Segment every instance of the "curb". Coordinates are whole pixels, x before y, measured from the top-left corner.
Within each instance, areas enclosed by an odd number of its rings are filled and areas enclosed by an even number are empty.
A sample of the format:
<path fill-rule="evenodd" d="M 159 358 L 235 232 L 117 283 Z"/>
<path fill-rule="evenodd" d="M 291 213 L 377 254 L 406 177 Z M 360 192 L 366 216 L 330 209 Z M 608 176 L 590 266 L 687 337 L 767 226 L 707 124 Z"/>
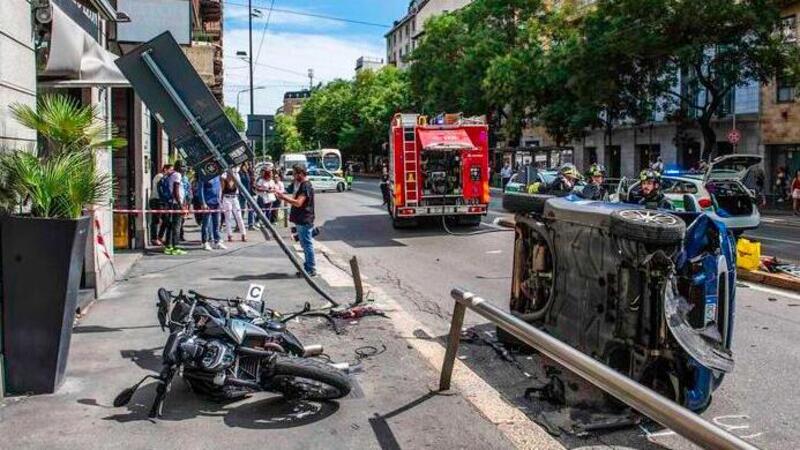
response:
<path fill-rule="evenodd" d="M 498 429 L 517 449 L 563 450 L 564 446 L 537 424 L 531 420 L 521 411 L 507 402 L 502 395 L 461 361 L 456 358 L 452 380 L 453 389 L 472 405 L 486 420 L 495 425 Z M 433 339 L 421 339 L 414 337 L 421 331 L 428 336 L 436 336 L 403 309 L 401 305 L 379 288 L 364 282 L 364 289 L 372 293 L 377 304 L 385 305 L 386 310 L 392 314 L 391 322 L 400 337 L 406 339 L 409 346 L 415 349 L 435 371 L 440 372 L 446 348 Z M 335 251 L 315 241 L 315 247 L 331 258 L 341 259 Z M 430 385 L 436 386 L 439 379 L 432 379 Z M 431 392 L 437 392 L 433 387 Z"/>
<path fill-rule="evenodd" d="M 737 277 L 742 280 L 762 284 L 795 292 L 800 292 L 800 279 L 786 275 L 772 273 L 761 271 L 755 271 L 737 270 Z"/>

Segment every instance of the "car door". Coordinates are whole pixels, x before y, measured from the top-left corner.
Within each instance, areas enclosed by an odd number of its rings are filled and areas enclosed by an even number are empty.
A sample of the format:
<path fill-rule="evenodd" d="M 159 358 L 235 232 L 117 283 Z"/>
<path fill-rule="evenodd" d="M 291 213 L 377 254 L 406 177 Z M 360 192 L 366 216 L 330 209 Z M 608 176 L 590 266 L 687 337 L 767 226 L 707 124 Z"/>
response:
<path fill-rule="evenodd" d="M 336 190 L 336 183 L 334 175 L 330 172 L 326 170 L 320 170 L 320 175 L 323 181 L 324 189 L 329 190 Z"/>
<path fill-rule="evenodd" d="M 312 185 L 315 190 L 322 190 L 324 189 L 321 183 L 319 171 L 316 169 L 308 169 L 308 178 Z"/>

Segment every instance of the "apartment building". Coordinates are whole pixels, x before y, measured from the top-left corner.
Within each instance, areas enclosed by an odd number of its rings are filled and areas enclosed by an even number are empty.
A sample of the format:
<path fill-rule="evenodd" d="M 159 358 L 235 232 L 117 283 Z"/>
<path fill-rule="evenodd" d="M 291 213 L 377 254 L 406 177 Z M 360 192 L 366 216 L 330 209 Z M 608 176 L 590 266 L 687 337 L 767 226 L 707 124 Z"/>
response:
<path fill-rule="evenodd" d="M 298 113 L 302 107 L 303 103 L 309 98 L 311 97 L 311 91 L 307 89 L 305 89 L 298 91 L 288 91 L 284 93 L 283 101 L 283 105 L 278 109 L 277 113 L 280 114 L 292 115 Z"/>
<path fill-rule="evenodd" d="M 375 57 L 363 56 L 357 59 L 355 67 L 355 72 L 358 73 L 363 70 L 378 70 L 384 66 L 384 59 Z"/>
<path fill-rule="evenodd" d="M 423 36 L 425 22 L 432 17 L 441 14 L 458 10 L 469 4 L 472 0 L 412 0 L 405 16 L 393 23 L 393 28 L 385 35 L 386 41 L 386 62 L 404 69 L 408 64 L 407 58 L 416 47 L 419 39 Z"/>
<path fill-rule="evenodd" d="M 761 91 L 761 117 L 760 121 L 765 161 L 765 167 L 767 174 L 768 192 L 774 193 L 774 175 L 779 167 L 785 168 L 790 177 L 800 168 L 800 106 L 797 89 L 780 77 L 771 83 L 764 85 Z M 800 45 L 798 23 L 800 19 L 800 1 L 787 1 L 782 11 L 783 30 L 788 39 Z"/>

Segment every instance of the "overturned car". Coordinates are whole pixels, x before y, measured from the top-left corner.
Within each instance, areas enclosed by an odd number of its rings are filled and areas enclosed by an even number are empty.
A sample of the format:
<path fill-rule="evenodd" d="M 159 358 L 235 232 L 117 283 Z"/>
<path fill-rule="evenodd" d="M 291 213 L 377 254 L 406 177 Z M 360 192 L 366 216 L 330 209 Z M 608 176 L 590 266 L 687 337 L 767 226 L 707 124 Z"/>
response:
<path fill-rule="evenodd" d="M 735 243 L 725 225 L 703 213 L 689 212 L 674 213 L 645 209 L 638 205 L 580 200 L 574 196 L 559 198 L 550 196 L 507 193 L 504 204 L 516 214 L 513 276 L 510 309 L 517 316 L 690 409 L 700 411 L 708 407 L 713 392 L 734 365 L 730 349 L 735 310 Z M 512 337 L 498 329 L 498 337 L 506 343 L 521 344 Z"/>

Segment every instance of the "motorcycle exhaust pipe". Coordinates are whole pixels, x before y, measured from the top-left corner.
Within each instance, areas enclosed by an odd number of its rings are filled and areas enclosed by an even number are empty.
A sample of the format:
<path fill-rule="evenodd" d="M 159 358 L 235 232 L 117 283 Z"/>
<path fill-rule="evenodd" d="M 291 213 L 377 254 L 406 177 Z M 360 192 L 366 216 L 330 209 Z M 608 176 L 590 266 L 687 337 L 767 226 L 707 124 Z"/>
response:
<path fill-rule="evenodd" d="M 314 344 L 316 345 L 312 345 L 304 346 L 304 350 L 303 357 L 313 357 L 321 355 L 323 352 L 323 347 L 322 345 Z"/>

